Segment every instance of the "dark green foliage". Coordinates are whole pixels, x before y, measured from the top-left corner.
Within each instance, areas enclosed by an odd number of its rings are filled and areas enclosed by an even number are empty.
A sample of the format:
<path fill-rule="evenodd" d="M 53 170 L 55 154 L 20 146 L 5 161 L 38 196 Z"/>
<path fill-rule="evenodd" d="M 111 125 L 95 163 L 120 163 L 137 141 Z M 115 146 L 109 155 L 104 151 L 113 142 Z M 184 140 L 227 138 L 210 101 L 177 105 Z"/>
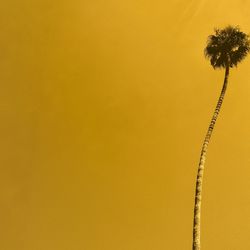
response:
<path fill-rule="evenodd" d="M 215 68 L 226 68 L 227 66 L 232 67 L 236 66 L 240 62 L 245 58 L 250 50 L 250 43 L 248 35 L 240 31 L 239 27 L 228 26 L 223 29 L 215 29 L 215 34 L 209 36 L 207 41 L 207 45 L 204 52 L 206 57 L 210 59 L 211 65 Z"/>

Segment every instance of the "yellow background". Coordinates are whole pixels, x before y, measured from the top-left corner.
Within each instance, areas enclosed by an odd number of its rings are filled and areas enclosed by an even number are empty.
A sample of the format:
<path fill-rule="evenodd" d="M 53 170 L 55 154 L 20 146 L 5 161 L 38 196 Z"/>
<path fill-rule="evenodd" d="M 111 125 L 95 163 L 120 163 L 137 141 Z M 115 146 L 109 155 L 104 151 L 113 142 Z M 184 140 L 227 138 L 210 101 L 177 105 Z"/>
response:
<path fill-rule="evenodd" d="M 10 0 L 1 2 L 0 17 L 0 100 L 1 115 L 0 130 L 1 135 L 0 152 L 0 250 L 182 250 L 191 249 L 194 193 L 195 180 L 201 144 L 221 88 L 224 75 L 224 71 L 215 71 L 204 58 L 203 51 L 207 36 L 212 33 L 214 27 L 223 27 L 228 24 L 238 25 L 246 32 L 250 32 L 250 1 L 197 1 L 129 0 L 125 1 L 107 0 L 88 1 Z M 250 249 L 249 233 L 250 229 L 250 62 L 248 57 L 238 68 L 231 71 L 228 91 L 209 149 L 205 173 L 202 212 L 202 250 L 240 250 Z"/>

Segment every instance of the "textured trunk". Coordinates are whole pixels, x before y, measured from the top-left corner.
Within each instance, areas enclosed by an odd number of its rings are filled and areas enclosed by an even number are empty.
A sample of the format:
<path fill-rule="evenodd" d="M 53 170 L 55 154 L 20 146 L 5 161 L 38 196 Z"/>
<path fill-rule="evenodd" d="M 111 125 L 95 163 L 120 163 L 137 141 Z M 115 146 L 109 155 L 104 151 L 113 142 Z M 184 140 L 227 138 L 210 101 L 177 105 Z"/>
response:
<path fill-rule="evenodd" d="M 229 71 L 229 67 L 226 67 L 225 74 L 224 82 L 222 90 L 217 104 L 211 121 L 207 132 L 203 143 L 201 153 L 198 170 L 196 182 L 195 199 L 194 213 L 193 232 L 193 250 L 200 250 L 200 223 L 201 205 L 202 185 L 204 168 L 206 157 L 207 149 L 216 121 L 220 111 L 226 90 L 228 81 Z"/>

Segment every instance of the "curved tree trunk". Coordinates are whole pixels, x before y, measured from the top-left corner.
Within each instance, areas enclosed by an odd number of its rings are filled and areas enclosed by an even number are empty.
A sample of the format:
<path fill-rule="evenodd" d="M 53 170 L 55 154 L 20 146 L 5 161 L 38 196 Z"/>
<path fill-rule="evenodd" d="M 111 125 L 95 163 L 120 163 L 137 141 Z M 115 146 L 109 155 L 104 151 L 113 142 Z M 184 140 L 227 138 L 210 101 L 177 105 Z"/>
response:
<path fill-rule="evenodd" d="M 201 203 L 202 185 L 204 168 L 206 157 L 207 149 L 216 121 L 220 111 L 226 90 L 228 81 L 229 71 L 229 66 L 227 66 L 225 71 L 225 75 L 223 87 L 218 101 L 212 118 L 207 132 L 203 143 L 201 153 L 198 170 L 196 182 L 195 199 L 194 213 L 193 232 L 193 250 L 200 250 L 200 221 L 201 207 Z"/>

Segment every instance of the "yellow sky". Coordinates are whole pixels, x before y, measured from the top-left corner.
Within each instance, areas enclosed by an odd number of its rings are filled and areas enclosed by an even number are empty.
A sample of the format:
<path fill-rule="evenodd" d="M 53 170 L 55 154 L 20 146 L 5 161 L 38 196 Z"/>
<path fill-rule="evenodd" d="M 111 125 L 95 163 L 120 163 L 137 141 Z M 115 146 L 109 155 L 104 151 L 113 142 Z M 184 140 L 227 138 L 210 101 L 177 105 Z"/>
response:
<path fill-rule="evenodd" d="M 250 3 L 246 1 L 176 1 L 150 0 L 104 1 L 98 0 L 88 1 L 10 0 L 2 3 L 0 13 L 0 83 L 1 132 L 0 215 L 0 250 L 182 250 L 191 249 L 194 193 L 195 180 L 201 144 L 222 85 L 224 72 L 214 70 L 204 58 L 203 51 L 207 37 L 215 28 L 229 24 L 238 25 L 246 32 L 250 32 Z M 209 149 L 205 173 L 202 212 L 202 250 L 240 250 L 250 249 L 249 233 L 250 229 L 250 155 L 250 70 L 250 60 L 248 57 L 238 68 L 231 71 L 228 91 Z"/>

